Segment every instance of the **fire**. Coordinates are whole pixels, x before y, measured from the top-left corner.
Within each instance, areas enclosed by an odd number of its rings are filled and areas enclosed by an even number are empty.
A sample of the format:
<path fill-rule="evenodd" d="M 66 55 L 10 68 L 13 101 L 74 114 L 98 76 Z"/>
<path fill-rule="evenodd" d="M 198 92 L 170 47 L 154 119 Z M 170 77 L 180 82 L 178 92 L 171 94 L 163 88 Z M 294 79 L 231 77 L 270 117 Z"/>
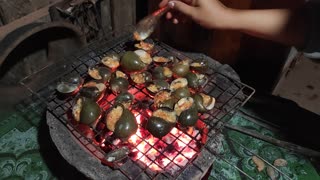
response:
<path fill-rule="evenodd" d="M 139 128 L 136 133 L 129 138 L 128 142 L 136 148 L 132 151 L 137 154 L 134 155 L 133 160 L 141 162 L 150 168 L 154 171 L 166 171 L 170 172 L 175 173 L 172 169 L 173 165 L 175 169 L 179 169 L 187 164 L 197 153 L 198 149 L 196 141 L 194 139 L 199 137 L 199 131 L 192 128 L 185 133 L 176 128 L 173 128 L 170 133 L 161 139 L 156 138 L 146 132 L 146 130 L 142 128 Z M 134 112 L 136 119 L 138 124 L 141 125 L 143 118 L 138 112 Z"/>
<path fill-rule="evenodd" d="M 102 139 L 100 143 L 102 149 L 106 152 L 110 150 L 110 144 L 114 146 L 120 146 L 125 145 L 129 147 L 130 151 L 128 156 L 142 166 L 146 167 L 155 172 L 167 172 L 173 175 L 178 172 L 192 160 L 199 151 L 200 145 L 205 143 L 206 139 L 206 135 L 202 133 L 206 131 L 206 125 L 202 122 L 197 122 L 196 126 L 197 128 L 192 127 L 185 130 L 181 130 L 175 127 L 165 136 L 160 139 L 153 136 L 145 129 L 143 127 L 148 118 L 152 116 L 152 110 L 142 104 L 131 110 L 135 117 L 139 127 L 135 134 L 133 135 L 125 142 L 119 139 L 112 139 L 111 134 L 104 135 L 105 138 L 111 138 L 106 141 L 106 139 Z M 132 92 L 135 96 L 136 99 L 140 100 L 146 99 L 146 93 L 136 93 Z M 99 103 L 107 110 L 112 103 L 106 103 L 102 101 Z M 112 101 L 115 97 L 113 94 L 107 97 L 107 101 Z"/>

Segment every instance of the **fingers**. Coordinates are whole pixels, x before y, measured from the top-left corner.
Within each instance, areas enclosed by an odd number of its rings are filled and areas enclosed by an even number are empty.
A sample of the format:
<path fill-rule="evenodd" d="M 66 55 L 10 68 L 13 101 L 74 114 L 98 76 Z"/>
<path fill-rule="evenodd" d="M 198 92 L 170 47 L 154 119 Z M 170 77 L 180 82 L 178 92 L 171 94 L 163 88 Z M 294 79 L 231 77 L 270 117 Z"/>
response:
<path fill-rule="evenodd" d="M 171 19 L 172 17 L 172 13 L 168 12 L 166 15 L 167 20 L 168 19 Z"/>
<path fill-rule="evenodd" d="M 169 1 L 170 0 L 162 0 L 159 4 L 160 9 L 161 8 L 165 6 L 166 6 Z"/>
<path fill-rule="evenodd" d="M 194 5 L 195 0 L 180 0 L 186 3 L 187 4 Z"/>
<path fill-rule="evenodd" d="M 174 18 L 172 22 L 175 24 L 178 24 L 179 23 L 178 19 Z"/>
<path fill-rule="evenodd" d="M 171 0 L 163 0 L 159 3 L 159 7 L 161 8 L 167 5 L 169 1 L 173 1 Z M 195 2 L 197 1 L 193 0 L 179 0 L 187 4 L 194 5 L 195 5 Z"/>
<path fill-rule="evenodd" d="M 168 5 L 173 9 L 178 11 L 188 16 L 193 17 L 195 12 L 195 7 L 189 5 L 183 2 L 179 1 L 170 1 Z"/>

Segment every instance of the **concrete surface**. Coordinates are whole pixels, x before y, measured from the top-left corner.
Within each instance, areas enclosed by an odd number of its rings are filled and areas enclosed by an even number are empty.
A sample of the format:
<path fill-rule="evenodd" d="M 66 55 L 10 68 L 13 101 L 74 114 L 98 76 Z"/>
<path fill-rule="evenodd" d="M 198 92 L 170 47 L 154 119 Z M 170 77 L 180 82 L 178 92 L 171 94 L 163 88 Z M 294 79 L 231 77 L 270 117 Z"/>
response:
<path fill-rule="evenodd" d="M 274 90 L 272 94 L 295 101 L 300 106 L 319 115 L 320 115 L 320 60 L 312 60 L 298 53 L 296 57 L 290 60 L 287 66 L 283 72 L 278 84 L 277 85 Z"/>

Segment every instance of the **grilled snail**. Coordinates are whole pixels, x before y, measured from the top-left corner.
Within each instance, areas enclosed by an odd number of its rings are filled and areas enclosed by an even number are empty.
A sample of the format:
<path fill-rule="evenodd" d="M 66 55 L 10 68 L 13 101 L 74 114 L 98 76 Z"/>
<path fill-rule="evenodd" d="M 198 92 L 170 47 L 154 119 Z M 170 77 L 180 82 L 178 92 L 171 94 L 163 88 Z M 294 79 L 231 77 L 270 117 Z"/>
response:
<path fill-rule="evenodd" d="M 83 97 L 79 97 L 81 98 L 78 98 L 75 105 L 73 106 L 72 111 L 73 116 L 76 121 L 84 124 L 89 125 L 94 127 L 96 123 L 100 118 L 102 113 L 100 106 L 94 101 L 90 99 Z"/>
<path fill-rule="evenodd" d="M 135 52 L 131 51 L 127 51 L 121 58 L 120 64 L 123 70 L 129 73 L 137 72 L 141 71 L 145 69 L 147 65 L 142 60 Z"/>
<path fill-rule="evenodd" d="M 119 138 L 127 138 L 136 133 L 138 126 L 134 116 L 131 111 L 119 104 L 115 106 L 114 106 L 107 115 L 106 118 L 106 122 L 107 128 L 111 131 L 113 131 L 115 136 Z"/>
<path fill-rule="evenodd" d="M 160 138 L 168 134 L 175 125 L 177 121 L 177 117 L 175 112 L 164 109 L 159 109 L 155 111 L 154 111 L 152 115 L 148 120 L 146 127 L 147 130 L 154 136 L 158 138 Z"/>
<path fill-rule="evenodd" d="M 183 60 L 183 61 L 178 62 L 174 64 L 173 63 L 172 71 L 175 77 L 184 77 L 190 70 L 190 66 L 188 61 L 187 60 Z"/>
<path fill-rule="evenodd" d="M 108 82 L 110 80 L 111 76 L 111 70 L 109 68 L 103 67 L 91 67 L 89 68 L 88 69 L 88 73 L 92 78 L 97 80 L 101 80 L 105 82 Z"/>
<path fill-rule="evenodd" d="M 106 66 L 112 70 L 114 70 L 118 68 L 120 64 L 120 56 L 118 54 L 112 53 L 110 54 L 109 54 L 106 56 L 102 58 L 101 62 Z"/>

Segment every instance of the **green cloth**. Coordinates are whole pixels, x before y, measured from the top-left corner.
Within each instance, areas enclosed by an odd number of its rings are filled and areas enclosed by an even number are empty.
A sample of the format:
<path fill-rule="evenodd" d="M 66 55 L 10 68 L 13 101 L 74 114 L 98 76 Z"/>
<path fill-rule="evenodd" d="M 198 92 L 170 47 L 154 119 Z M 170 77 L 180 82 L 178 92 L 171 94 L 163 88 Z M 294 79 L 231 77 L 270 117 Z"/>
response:
<path fill-rule="evenodd" d="M 225 140 L 223 143 L 223 157 L 228 161 L 226 161 L 221 158 L 216 161 L 208 179 L 240 179 L 244 177 L 233 165 L 238 167 L 254 179 L 269 179 L 266 168 L 260 172 L 258 170 L 255 164 L 252 160 L 252 154 L 233 141 L 238 142 L 245 146 L 252 152 L 260 156 L 272 164 L 277 159 L 281 158 L 287 161 L 288 165 L 283 167 L 276 167 L 286 174 L 292 179 L 307 180 L 318 180 L 320 177 L 315 169 L 308 159 L 298 154 L 289 151 L 283 148 L 278 147 L 266 142 L 256 139 L 252 137 L 229 129 L 224 129 Z M 267 136 L 276 137 L 274 133 L 248 120 L 240 115 L 236 115 L 230 120 L 229 124 L 240 126 L 260 133 Z M 278 179 L 286 179 L 286 177 L 276 172 L 275 174 Z M 227 162 L 233 164 L 231 165 L 227 163 Z"/>
<path fill-rule="evenodd" d="M 0 122 L 0 179 L 28 179 L 33 180 L 37 179 L 41 180 L 52 179 L 85 179 L 83 175 L 76 171 L 76 169 L 68 164 L 59 153 L 55 146 L 54 146 L 50 137 L 48 128 L 46 125 L 46 120 L 44 117 L 44 113 L 46 109 L 46 104 L 41 104 L 40 101 L 33 100 L 32 104 L 28 105 L 19 104 L 16 111 L 1 111 L 0 112 L 1 117 Z"/>
<path fill-rule="evenodd" d="M 22 104 L 17 108 L 21 110 L 12 112 L 10 116 L 0 120 L 0 179 L 86 179 L 64 160 L 54 146 L 50 138 L 44 115 L 46 105 L 42 104 L 38 101 L 32 101 L 32 104 Z M 226 140 L 223 147 L 224 157 L 230 162 L 237 165 L 244 171 L 255 179 L 267 179 L 266 169 L 259 173 L 251 159 L 251 155 L 242 148 L 231 142 L 229 138 L 236 140 L 244 144 L 253 151 L 271 162 L 278 158 L 282 158 L 288 160 L 288 166 L 279 168 L 293 179 L 304 179 L 313 180 L 320 179 L 319 175 L 309 161 L 302 156 L 293 153 L 237 132 L 225 129 L 225 136 Z M 222 160 L 218 158 L 215 162 L 210 175 L 208 179 L 240 179 L 243 177 L 239 171 Z M 273 133 L 252 123 L 244 118 L 237 115 L 230 121 L 232 125 L 237 125 L 256 130 L 263 134 L 273 136 Z M 2 117 L 9 112 L 1 112 Z"/>

